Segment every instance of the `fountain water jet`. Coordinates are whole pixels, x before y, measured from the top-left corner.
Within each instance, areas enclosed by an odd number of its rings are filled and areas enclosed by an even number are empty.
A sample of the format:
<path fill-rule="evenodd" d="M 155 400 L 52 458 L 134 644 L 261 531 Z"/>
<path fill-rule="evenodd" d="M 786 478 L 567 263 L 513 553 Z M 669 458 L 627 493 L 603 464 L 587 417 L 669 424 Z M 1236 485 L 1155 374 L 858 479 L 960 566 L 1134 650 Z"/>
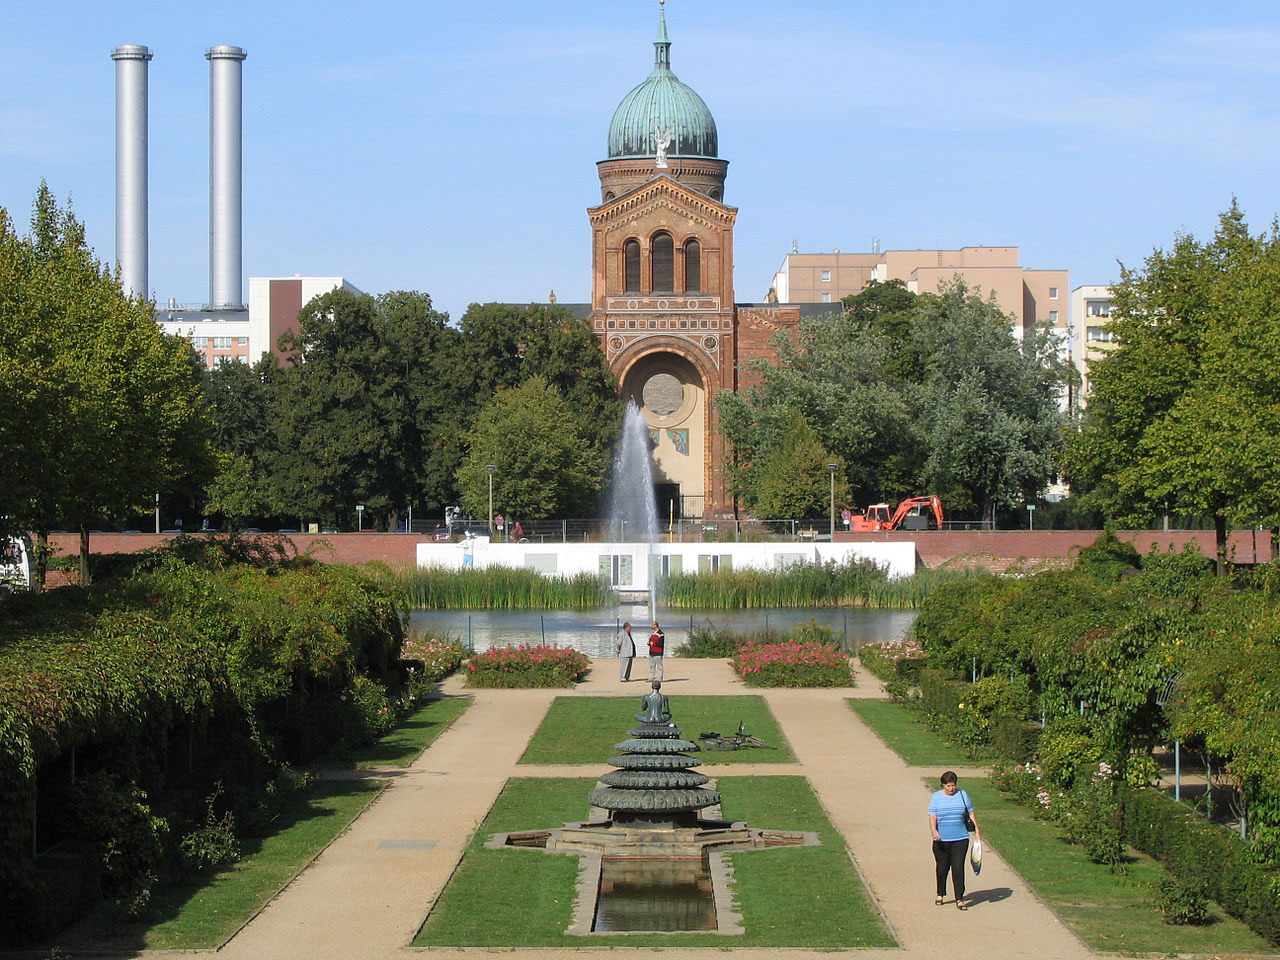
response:
<path fill-rule="evenodd" d="M 657 595 L 656 556 L 654 549 L 659 533 L 659 524 L 654 486 L 649 429 L 639 408 L 633 401 L 628 401 L 622 431 L 613 459 L 607 505 L 608 537 L 619 542 L 640 542 L 648 544 L 647 557 L 650 589 L 649 594 L 650 620 L 656 620 Z"/>

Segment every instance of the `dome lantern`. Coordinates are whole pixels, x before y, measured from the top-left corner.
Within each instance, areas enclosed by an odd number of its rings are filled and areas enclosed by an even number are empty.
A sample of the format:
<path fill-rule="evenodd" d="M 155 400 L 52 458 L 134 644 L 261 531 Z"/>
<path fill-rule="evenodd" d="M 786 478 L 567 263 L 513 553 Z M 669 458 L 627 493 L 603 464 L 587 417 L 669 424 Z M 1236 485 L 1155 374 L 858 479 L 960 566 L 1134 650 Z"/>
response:
<path fill-rule="evenodd" d="M 660 11 L 658 35 L 654 42 L 655 58 L 653 70 L 647 79 L 628 93 L 614 112 L 608 135 L 608 159 L 653 157 L 662 167 L 666 157 L 717 159 L 718 140 L 715 122 L 707 105 L 697 93 L 678 79 L 670 68 L 670 42 L 668 38 L 663 7 Z"/>

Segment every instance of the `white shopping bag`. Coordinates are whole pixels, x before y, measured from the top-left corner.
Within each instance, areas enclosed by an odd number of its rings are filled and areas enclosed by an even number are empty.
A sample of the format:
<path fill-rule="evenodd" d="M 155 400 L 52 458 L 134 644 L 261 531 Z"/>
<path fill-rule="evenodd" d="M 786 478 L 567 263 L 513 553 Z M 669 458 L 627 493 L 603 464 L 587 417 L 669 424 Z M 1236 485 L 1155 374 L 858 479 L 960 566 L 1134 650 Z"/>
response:
<path fill-rule="evenodd" d="M 972 843 L 970 849 L 970 862 L 975 875 L 980 874 L 982 863 L 983 850 L 981 840 L 975 839 Z"/>

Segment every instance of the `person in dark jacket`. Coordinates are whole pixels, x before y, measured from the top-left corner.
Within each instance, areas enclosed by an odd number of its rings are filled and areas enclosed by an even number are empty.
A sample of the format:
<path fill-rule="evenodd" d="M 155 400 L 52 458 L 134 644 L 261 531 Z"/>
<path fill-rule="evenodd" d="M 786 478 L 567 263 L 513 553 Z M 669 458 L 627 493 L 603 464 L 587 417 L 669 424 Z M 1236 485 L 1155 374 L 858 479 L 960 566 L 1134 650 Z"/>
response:
<path fill-rule="evenodd" d="M 663 663 L 665 644 L 665 635 L 658 624 L 656 620 L 652 624 L 652 631 L 649 641 L 649 681 L 662 681 L 664 673 Z"/>

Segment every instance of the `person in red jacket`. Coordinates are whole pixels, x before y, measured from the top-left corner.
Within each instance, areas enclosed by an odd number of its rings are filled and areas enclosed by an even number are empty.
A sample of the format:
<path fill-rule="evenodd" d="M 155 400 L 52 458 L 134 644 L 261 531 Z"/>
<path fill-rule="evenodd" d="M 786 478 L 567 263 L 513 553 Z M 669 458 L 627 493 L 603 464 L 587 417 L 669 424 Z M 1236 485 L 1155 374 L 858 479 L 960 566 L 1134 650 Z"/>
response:
<path fill-rule="evenodd" d="M 652 624 L 652 631 L 649 641 L 649 681 L 661 681 L 663 677 L 663 663 L 665 643 L 665 636 L 656 620 Z"/>

